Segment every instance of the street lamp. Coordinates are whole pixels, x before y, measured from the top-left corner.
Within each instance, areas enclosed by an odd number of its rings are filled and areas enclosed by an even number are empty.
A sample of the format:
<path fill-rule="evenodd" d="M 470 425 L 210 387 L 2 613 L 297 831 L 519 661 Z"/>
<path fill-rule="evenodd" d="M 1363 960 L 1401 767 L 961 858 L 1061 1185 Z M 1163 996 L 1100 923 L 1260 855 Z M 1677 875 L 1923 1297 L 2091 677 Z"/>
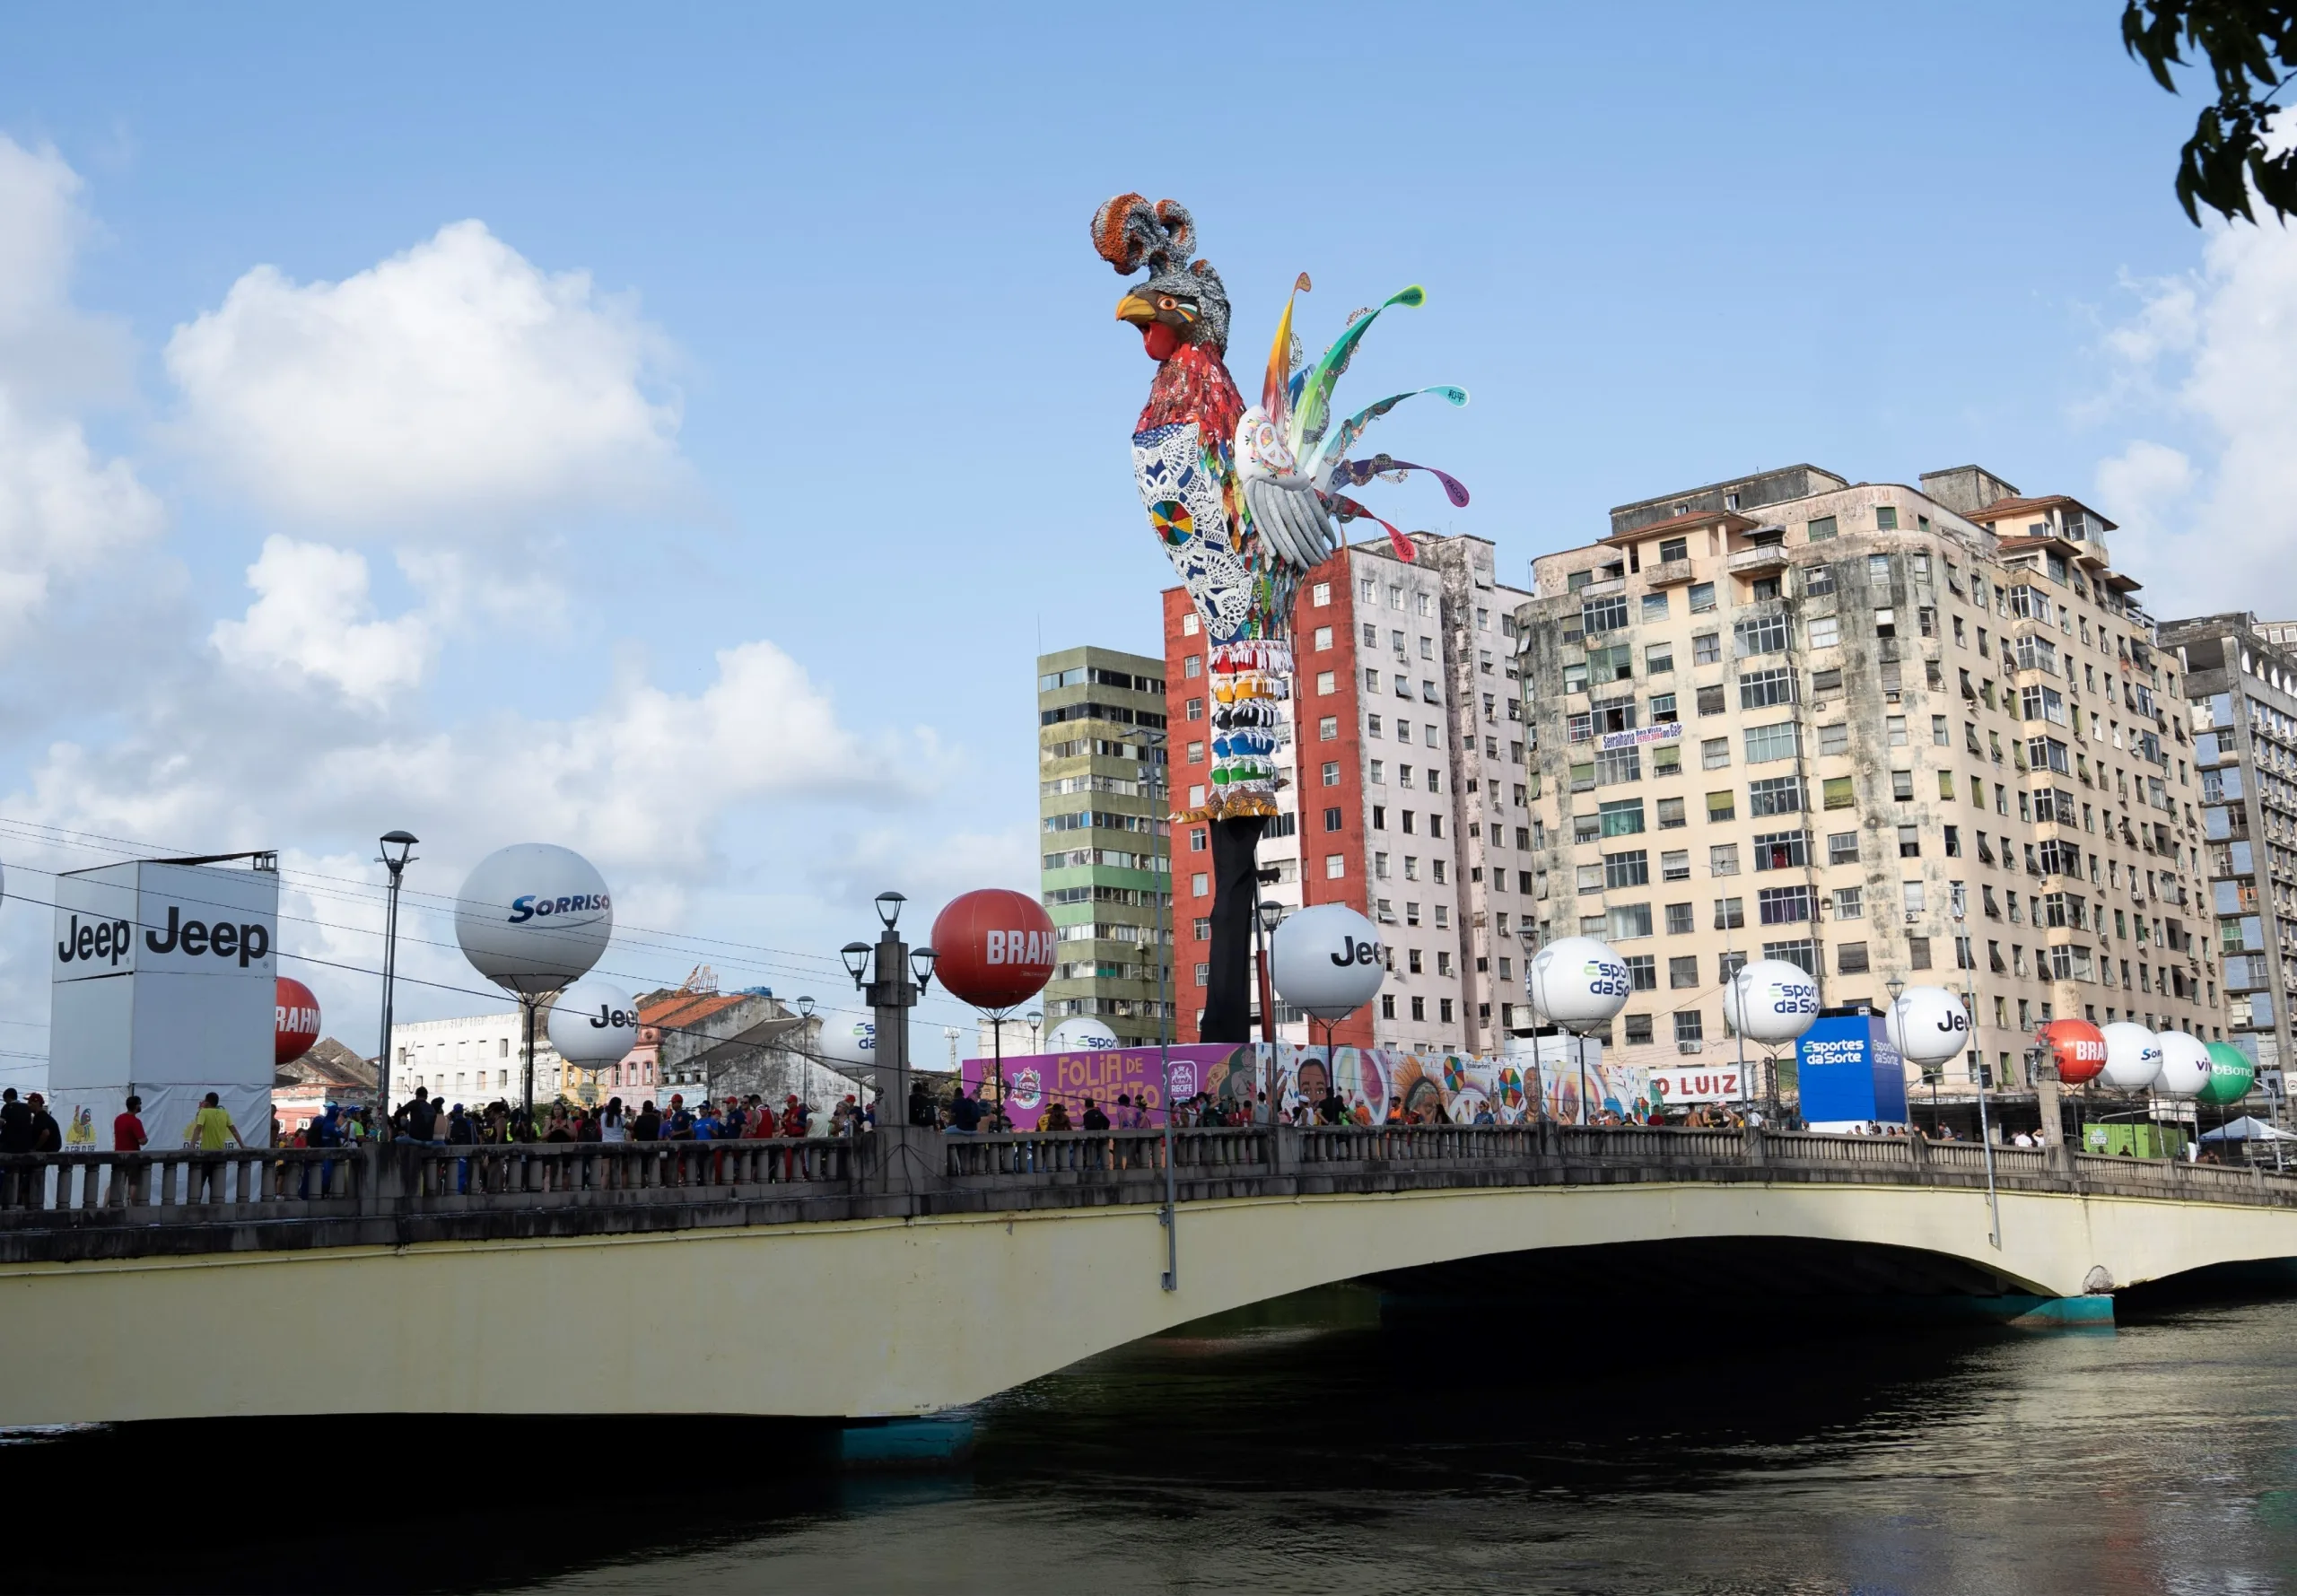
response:
<path fill-rule="evenodd" d="M 873 1072 L 877 1075 L 881 1109 L 889 1103 L 906 1127 L 908 1112 L 907 1014 L 930 983 L 937 955 L 931 947 L 908 948 L 895 928 L 906 897 L 898 892 L 886 891 L 876 895 L 875 906 L 883 929 L 875 946 L 855 940 L 841 949 L 842 959 L 874 1013 Z M 880 1129 L 889 1128 L 881 1112 Z"/>
<path fill-rule="evenodd" d="M 857 941 L 846 944 L 841 951 L 843 959 L 858 990 L 864 986 L 867 965 L 870 950 L 868 944 Z"/>
<path fill-rule="evenodd" d="M 1165 1199 L 1160 1218 L 1167 1240 L 1167 1262 L 1159 1284 L 1168 1293 L 1177 1290 L 1176 1189 L 1174 1157 L 1172 1086 L 1170 1060 L 1172 1003 L 1167 997 L 1170 975 L 1171 950 L 1166 926 L 1168 890 L 1152 890 L 1156 916 L 1159 1040 Z M 1153 765 L 1152 752 L 1168 742 L 1165 733 L 1137 728 L 1122 738 L 1140 746 L 1142 763 Z M 1170 824 L 1164 830 L 1166 887 L 1170 877 Z M 1151 781 L 1151 791 L 1165 789 L 1166 783 Z"/>
<path fill-rule="evenodd" d="M 1039 1033 L 1044 1023 L 1044 1016 L 1041 1010 L 1031 1010 L 1024 1016 L 1032 1030 L 1032 1051 L 1039 1051 L 1042 1045 L 1039 1040 Z"/>
<path fill-rule="evenodd" d="M 895 929 L 905 899 L 904 895 L 895 891 L 887 891 L 876 895 L 875 906 L 885 928 L 889 930 Z"/>
<path fill-rule="evenodd" d="M 816 1011 L 817 1000 L 810 996 L 801 996 L 796 999 L 796 1007 L 801 1019 L 810 1019 Z"/>
<path fill-rule="evenodd" d="M 390 1071 L 392 1040 L 396 929 L 402 872 L 412 859 L 411 849 L 419 840 L 405 830 L 394 830 L 383 834 L 379 842 L 382 851 L 377 862 L 384 864 L 389 874 L 387 905 L 386 945 L 384 950 L 380 1022 L 381 1034 L 377 1087 L 380 1112 L 386 1127 L 390 1115 Z M 386 1134 L 382 1126 L 378 1127 L 378 1135 Z"/>

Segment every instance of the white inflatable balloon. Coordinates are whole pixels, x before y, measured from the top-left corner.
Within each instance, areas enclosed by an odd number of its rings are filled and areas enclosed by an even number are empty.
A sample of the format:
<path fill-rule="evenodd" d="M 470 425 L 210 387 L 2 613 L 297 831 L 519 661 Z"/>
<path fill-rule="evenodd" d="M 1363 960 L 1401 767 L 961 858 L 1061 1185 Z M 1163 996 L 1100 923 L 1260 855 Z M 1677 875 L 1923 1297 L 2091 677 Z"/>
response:
<path fill-rule="evenodd" d="M 816 1017 L 820 1021 L 816 1048 L 819 1057 L 828 1063 L 855 1068 L 876 1065 L 874 1017 L 865 1012 L 824 1011 Z"/>
<path fill-rule="evenodd" d="M 612 934 L 612 908 L 605 882 L 589 861 L 566 848 L 530 842 L 504 848 L 483 859 L 466 880 L 456 906 L 456 934 L 467 958 L 480 974 L 516 993 L 532 995 L 560 990 L 587 974 L 605 951 Z"/>
<path fill-rule="evenodd" d="M 553 1005 L 546 1026 L 550 1043 L 567 1063 L 592 1069 L 618 1062 L 638 1043 L 639 1018 L 635 1000 L 623 989 L 598 978 L 586 978 L 567 988 Z"/>
<path fill-rule="evenodd" d="M 1818 989 L 1814 979 L 1796 965 L 1782 960 L 1759 960 L 1745 966 L 1723 993 L 1723 1008 L 1728 1023 L 1750 1040 L 1769 1046 L 1795 1041 L 1810 1029 L 1819 1014 Z"/>
<path fill-rule="evenodd" d="M 1095 1051 L 1117 1048 L 1121 1043 L 1114 1033 L 1100 1021 L 1087 1016 L 1075 1016 L 1063 1021 L 1052 1031 L 1046 1039 L 1045 1044 L 1047 1051 Z"/>
<path fill-rule="evenodd" d="M 1288 1003 L 1319 1019 L 1337 1021 L 1369 1002 L 1382 986 L 1385 972 L 1384 952 L 1376 927 L 1363 915 L 1341 904 L 1320 904 L 1298 910 L 1283 920 L 1273 935 L 1270 958 L 1271 981 L 1279 995 Z"/>
<path fill-rule="evenodd" d="M 1942 1064 L 1960 1054 L 1970 1040 L 1970 1024 L 1960 996 L 1934 985 L 1905 988 L 1890 1010 L 1885 1025 L 1889 1040 L 1907 1061 L 1924 1066 Z"/>
<path fill-rule="evenodd" d="M 2104 1085 L 2118 1091 L 2133 1092 L 2149 1089 L 2160 1076 L 2163 1059 L 2160 1041 L 2155 1033 L 2135 1022 L 2112 1022 L 2101 1027 L 2108 1057 L 2100 1077 Z"/>
<path fill-rule="evenodd" d="M 1623 1007 L 1632 990 L 1631 976 L 1623 960 L 1606 944 L 1593 938 L 1575 937 L 1558 939 L 1538 949 L 1528 964 L 1527 980 L 1530 999 L 1536 1012 L 1561 1028 L 1576 1032 L 1603 1028 Z"/>
<path fill-rule="evenodd" d="M 2177 1099 L 2189 1099 L 2197 1095 L 2211 1078 L 2212 1062 L 2205 1043 L 2185 1031 L 2166 1029 L 2158 1034 L 2162 1068 L 2153 1088 L 2162 1095 Z"/>

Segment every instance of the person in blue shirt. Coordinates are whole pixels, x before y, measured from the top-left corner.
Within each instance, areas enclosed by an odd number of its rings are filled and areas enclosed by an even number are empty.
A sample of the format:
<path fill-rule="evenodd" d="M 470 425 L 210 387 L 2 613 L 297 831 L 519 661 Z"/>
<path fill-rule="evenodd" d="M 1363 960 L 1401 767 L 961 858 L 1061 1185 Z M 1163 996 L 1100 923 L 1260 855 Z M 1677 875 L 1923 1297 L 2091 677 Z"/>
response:
<path fill-rule="evenodd" d="M 714 1106 L 705 1098 L 699 1116 L 694 1121 L 693 1130 L 694 1140 L 707 1141 L 720 1138 L 723 1129 Z"/>

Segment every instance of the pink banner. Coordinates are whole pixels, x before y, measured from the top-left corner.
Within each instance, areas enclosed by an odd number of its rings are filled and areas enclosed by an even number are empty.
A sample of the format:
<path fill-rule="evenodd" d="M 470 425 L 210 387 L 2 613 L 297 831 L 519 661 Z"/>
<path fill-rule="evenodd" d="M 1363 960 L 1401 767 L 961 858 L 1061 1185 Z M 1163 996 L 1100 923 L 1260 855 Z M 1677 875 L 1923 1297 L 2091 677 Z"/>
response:
<path fill-rule="evenodd" d="M 1045 1110 L 1055 1098 L 1064 1103 L 1072 1128 L 1079 1123 L 1088 1098 L 1116 1118 L 1117 1098 L 1122 1095 L 1148 1112 L 1144 1123 L 1160 1125 L 1164 1101 L 1163 1068 L 1157 1048 L 1113 1048 L 1006 1057 L 1002 1061 L 1005 1110 L 1017 1132 L 1036 1130 Z M 1203 1091 L 1218 1095 L 1231 1068 L 1249 1072 L 1254 1064 L 1254 1049 L 1224 1044 L 1186 1044 L 1170 1048 L 1173 1097 L 1183 1101 Z M 972 1059 L 963 1061 L 960 1074 L 969 1094 L 989 1101 L 996 1100 L 996 1060 Z"/>

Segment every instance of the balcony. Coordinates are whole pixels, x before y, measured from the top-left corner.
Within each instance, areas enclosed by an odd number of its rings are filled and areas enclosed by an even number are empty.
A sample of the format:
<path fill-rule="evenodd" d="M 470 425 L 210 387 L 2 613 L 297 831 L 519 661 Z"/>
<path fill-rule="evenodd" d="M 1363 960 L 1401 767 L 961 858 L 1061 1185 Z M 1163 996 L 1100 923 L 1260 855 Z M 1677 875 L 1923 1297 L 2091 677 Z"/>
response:
<path fill-rule="evenodd" d="M 1727 563 L 1729 571 L 1734 574 L 1746 574 L 1782 569 L 1787 563 L 1787 557 L 1783 547 L 1776 544 L 1745 549 L 1730 555 Z"/>
<path fill-rule="evenodd" d="M 1648 589 L 1658 589 L 1688 583 L 1693 580 L 1692 562 L 1687 558 L 1646 566 L 1642 573 Z"/>

